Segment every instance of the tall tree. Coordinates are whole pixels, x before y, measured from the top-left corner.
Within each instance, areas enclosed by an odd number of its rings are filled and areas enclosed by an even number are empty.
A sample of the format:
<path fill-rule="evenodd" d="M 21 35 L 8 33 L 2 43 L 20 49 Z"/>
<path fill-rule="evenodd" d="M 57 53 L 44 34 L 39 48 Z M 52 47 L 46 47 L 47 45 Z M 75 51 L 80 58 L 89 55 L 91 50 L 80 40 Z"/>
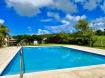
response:
<path fill-rule="evenodd" d="M 80 43 L 85 44 L 89 43 L 88 44 L 88 45 L 93 46 L 93 44 L 94 44 L 96 40 L 94 38 L 94 34 L 95 36 L 93 29 L 94 28 L 90 28 L 89 25 L 88 21 L 84 19 L 81 19 L 81 21 L 80 19 L 76 25 L 76 28 L 79 34 L 79 36 L 77 37 L 82 38 L 79 40 L 83 41 Z"/>
<path fill-rule="evenodd" d="M 83 36 L 85 33 L 86 32 L 89 30 L 88 24 L 89 25 L 87 21 L 85 19 L 81 19 L 81 21 L 80 19 L 76 25 L 76 27 L 77 31 L 82 32 Z"/>

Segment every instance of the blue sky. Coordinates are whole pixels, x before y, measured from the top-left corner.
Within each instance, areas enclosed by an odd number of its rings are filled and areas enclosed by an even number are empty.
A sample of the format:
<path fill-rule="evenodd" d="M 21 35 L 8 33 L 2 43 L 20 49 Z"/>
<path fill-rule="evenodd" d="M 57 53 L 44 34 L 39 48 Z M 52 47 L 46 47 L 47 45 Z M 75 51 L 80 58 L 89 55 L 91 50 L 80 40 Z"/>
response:
<path fill-rule="evenodd" d="M 58 33 L 62 31 L 69 32 L 71 33 L 75 31 L 74 25 L 77 23 L 79 19 L 86 19 L 88 20 L 90 24 L 88 25 L 93 26 L 97 29 L 101 29 L 101 30 L 105 29 L 105 0 L 0 0 L 0 23 L 4 24 L 8 26 L 10 30 L 10 34 L 12 35 L 25 34 L 41 34 L 54 33 Z"/>

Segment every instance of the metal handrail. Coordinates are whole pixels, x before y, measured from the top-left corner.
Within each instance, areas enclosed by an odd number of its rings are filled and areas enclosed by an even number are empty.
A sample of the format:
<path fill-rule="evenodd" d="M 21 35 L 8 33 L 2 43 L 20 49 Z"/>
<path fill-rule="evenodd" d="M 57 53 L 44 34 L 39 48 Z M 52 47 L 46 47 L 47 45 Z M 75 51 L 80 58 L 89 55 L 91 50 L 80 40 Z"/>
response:
<path fill-rule="evenodd" d="M 21 47 L 20 54 L 20 78 L 23 78 L 22 66 L 22 57 L 23 47 Z"/>
<path fill-rule="evenodd" d="M 23 43 L 25 39 L 22 40 L 16 45 L 21 46 L 20 53 L 20 78 L 23 78 L 23 74 L 22 69 L 23 68 L 22 65 L 23 61 L 22 63 L 23 58 L 22 60 L 23 56 L 22 58 L 23 48 Z"/>

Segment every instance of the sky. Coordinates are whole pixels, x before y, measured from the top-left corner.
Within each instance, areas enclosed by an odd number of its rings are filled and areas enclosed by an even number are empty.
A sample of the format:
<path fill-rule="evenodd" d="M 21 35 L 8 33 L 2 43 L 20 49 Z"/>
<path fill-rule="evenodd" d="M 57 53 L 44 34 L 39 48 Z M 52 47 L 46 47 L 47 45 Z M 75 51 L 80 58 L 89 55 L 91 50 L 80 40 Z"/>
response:
<path fill-rule="evenodd" d="M 45 34 L 58 33 L 62 31 L 69 33 L 75 32 L 76 31 L 75 26 L 77 22 L 81 19 L 85 19 L 89 22 L 89 26 L 95 27 L 97 29 L 104 30 L 105 28 L 105 0 L 0 0 L 0 24 L 4 24 L 8 27 L 10 31 L 10 35 L 30 34 Z"/>

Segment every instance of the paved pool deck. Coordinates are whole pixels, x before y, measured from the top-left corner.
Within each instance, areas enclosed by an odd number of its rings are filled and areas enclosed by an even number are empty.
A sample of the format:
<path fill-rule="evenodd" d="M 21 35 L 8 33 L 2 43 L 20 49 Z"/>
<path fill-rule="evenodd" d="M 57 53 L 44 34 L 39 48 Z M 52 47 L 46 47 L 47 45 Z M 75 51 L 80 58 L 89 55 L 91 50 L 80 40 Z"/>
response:
<path fill-rule="evenodd" d="M 56 70 L 52 70 L 40 72 L 26 73 L 23 75 L 23 78 L 105 78 L 105 64 L 103 64 L 99 65 L 85 66 L 81 67 L 71 68 Z M 6 47 L 8 48 L 3 48 L 1 49 L 0 47 L 0 73 L 1 73 L 11 60 L 16 54 L 20 48 L 21 47 Z M 66 45 L 63 47 L 66 47 L 76 49 L 85 51 L 98 54 L 103 55 L 105 55 L 105 50 L 93 48 L 86 47 L 73 45 Z M 0 78 L 19 78 L 19 74 L 15 75 L 1 76 Z M 32 47 L 31 45 L 30 47 Z"/>
<path fill-rule="evenodd" d="M 7 47 L 3 48 L 0 48 L 0 75 L 2 72 L 12 59 L 20 49 L 22 47 Z"/>

